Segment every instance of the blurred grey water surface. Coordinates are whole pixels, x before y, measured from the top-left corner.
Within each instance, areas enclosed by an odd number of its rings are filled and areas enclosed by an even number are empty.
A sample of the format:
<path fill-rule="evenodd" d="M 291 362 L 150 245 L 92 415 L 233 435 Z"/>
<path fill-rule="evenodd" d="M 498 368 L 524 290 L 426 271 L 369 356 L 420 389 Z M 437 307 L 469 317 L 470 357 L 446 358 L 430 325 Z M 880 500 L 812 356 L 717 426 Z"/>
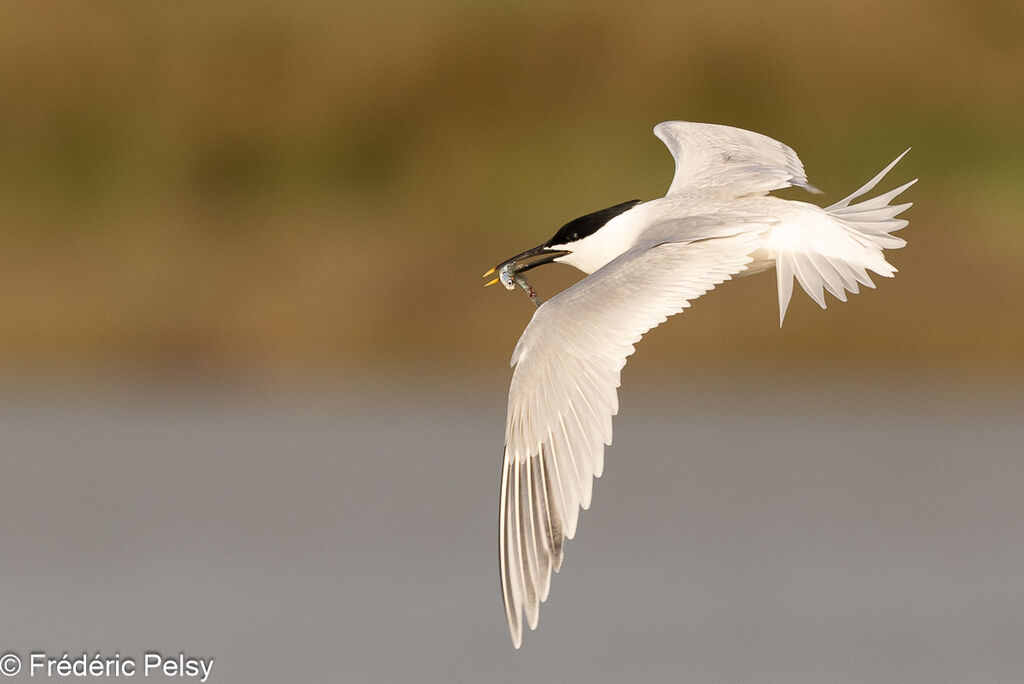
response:
<path fill-rule="evenodd" d="M 992 682 L 1024 680 L 1024 397 L 1018 388 L 926 383 L 724 381 L 675 387 L 635 379 L 628 373 L 605 472 L 541 614 L 540 626 L 516 653 L 508 638 L 498 589 L 496 514 L 505 386 L 467 388 L 453 382 L 370 383 L 304 392 L 245 392 L 196 387 L 99 386 L 70 389 L 8 388 L 0 398 L 0 516 L 2 532 L 0 652 L 140 657 L 147 651 L 215 658 L 212 682 L 373 681 Z"/>

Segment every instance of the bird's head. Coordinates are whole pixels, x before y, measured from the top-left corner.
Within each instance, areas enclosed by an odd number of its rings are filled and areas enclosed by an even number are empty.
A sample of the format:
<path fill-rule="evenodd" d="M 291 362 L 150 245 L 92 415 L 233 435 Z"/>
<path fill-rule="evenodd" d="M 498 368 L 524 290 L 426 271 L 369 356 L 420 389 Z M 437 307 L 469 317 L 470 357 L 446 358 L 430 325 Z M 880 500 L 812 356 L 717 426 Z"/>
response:
<path fill-rule="evenodd" d="M 509 291 L 516 288 L 516 275 L 541 265 L 560 260 L 570 255 L 585 241 L 593 242 L 587 238 L 600 237 L 600 230 L 614 218 L 640 203 L 640 200 L 631 200 L 580 217 L 566 223 L 546 242 L 508 259 L 486 272 L 484 278 L 497 272 L 499 276 L 486 284 L 490 285 L 500 281 Z"/>

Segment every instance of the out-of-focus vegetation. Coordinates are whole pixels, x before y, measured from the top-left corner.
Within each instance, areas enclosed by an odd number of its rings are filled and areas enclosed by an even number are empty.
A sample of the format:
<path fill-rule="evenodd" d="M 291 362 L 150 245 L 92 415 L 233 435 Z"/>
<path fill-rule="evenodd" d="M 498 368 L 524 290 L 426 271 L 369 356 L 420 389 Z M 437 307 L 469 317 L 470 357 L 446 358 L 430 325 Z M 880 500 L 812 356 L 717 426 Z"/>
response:
<path fill-rule="evenodd" d="M 795 297 L 784 331 L 778 330 L 774 279 L 768 274 L 729 284 L 644 342 L 643 364 L 672 356 L 680 369 L 737 366 L 901 365 L 937 371 L 1024 371 L 1024 5 L 1017 1 L 792 2 L 464 3 L 453 0 L 350 3 L 301 0 L 288 3 L 4 3 L 0 13 L 0 360 L 4 368 L 73 368 L 99 364 L 290 373 L 410 363 L 494 366 L 507 357 L 532 308 L 524 296 L 481 287 L 480 273 L 498 261 L 545 239 L 567 219 L 627 199 L 659 196 L 671 180 L 672 160 L 649 129 L 663 119 L 723 122 L 764 132 L 795 147 L 828 202 L 846 195 L 908 146 L 915 148 L 887 181 L 889 187 L 917 175 L 905 250 L 891 255 L 900 275 L 824 313 L 804 296 Z M 550 267 L 532 279 L 544 296 L 571 280 L 567 267 Z"/>

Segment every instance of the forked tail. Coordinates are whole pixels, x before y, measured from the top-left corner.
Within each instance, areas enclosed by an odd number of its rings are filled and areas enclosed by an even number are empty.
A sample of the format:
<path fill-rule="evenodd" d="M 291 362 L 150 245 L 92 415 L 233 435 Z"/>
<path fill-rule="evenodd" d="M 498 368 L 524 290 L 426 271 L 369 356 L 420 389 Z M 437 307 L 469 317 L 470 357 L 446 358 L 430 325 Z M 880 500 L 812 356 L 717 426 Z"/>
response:
<path fill-rule="evenodd" d="M 822 308 L 826 307 L 824 289 L 845 303 L 847 291 L 858 294 L 860 284 L 874 288 L 868 270 L 885 277 L 892 277 L 897 270 L 884 259 L 883 250 L 901 248 L 906 244 L 904 240 L 891 234 L 907 225 L 907 220 L 895 218 L 912 204 L 908 203 L 893 205 L 888 204 L 914 183 L 916 179 L 881 195 L 855 204 L 850 202 L 872 190 L 909 150 L 909 148 L 866 184 L 844 199 L 824 209 L 801 203 L 795 204 L 794 215 L 773 231 L 771 242 L 776 251 L 776 264 L 781 327 L 791 297 L 794 276 L 802 287 Z"/>

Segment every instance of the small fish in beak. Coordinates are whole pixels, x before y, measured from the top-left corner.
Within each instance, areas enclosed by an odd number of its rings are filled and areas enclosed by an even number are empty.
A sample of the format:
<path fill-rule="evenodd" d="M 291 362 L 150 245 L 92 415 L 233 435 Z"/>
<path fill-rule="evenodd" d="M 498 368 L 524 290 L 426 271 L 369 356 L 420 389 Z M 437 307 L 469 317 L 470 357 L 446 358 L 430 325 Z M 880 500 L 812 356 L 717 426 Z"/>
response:
<path fill-rule="evenodd" d="M 514 269 L 513 263 L 506 263 L 499 269 L 498 279 L 507 290 L 514 290 L 516 286 L 516 273 Z"/>
<path fill-rule="evenodd" d="M 489 286 L 499 281 L 507 290 L 514 290 L 518 285 L 537 306 L 541 305 L 541 301 L 522 273 L 543 264 L 552 262 L 556 259 L 569 253 L 562 250 L 554 250 L 542 245 L 522 253 L 489 270 L 484 274 L 484 278 L 498 271 L 498 277 L 485 284 Z"/>

